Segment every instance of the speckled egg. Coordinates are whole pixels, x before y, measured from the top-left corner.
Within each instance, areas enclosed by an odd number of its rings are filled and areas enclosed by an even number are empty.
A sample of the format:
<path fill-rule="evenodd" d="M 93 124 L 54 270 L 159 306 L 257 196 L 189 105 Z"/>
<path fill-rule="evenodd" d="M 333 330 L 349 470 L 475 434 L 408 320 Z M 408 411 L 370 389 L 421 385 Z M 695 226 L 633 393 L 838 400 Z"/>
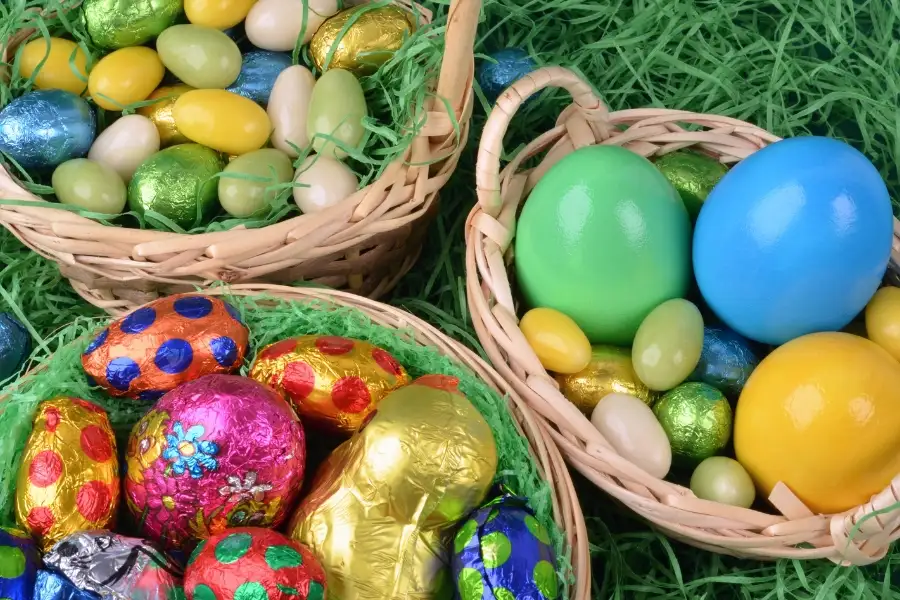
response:
<path fill-rule="evenodd" d="M 125 396 L 142 400 L 157 400 L 165 393 L 182 384 L 207 374 L 232 372 L 242 365 L 250 331 L 241 323 L 237 311 L 221 299 L 196 295 L 181 295 L 158 300 L 136 310 L 105 328 L 87 347 L 82 357 L 82 364 L 90 380 L 112 396 Z"/>

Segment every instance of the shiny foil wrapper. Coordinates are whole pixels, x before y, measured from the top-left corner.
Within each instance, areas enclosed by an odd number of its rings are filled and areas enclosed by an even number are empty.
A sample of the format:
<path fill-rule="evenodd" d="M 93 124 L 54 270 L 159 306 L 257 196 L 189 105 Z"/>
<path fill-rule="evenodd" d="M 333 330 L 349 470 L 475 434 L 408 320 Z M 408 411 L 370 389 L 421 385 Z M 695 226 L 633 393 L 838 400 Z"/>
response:
<path fill-rule="evenodd" d="M 247 526 L 276 527 L 285 519 L 302 485 L 306 458 L 304 430 L 289 404 L 269 388 L 250 379 L 232 375 L 209 375 L 180 386 L 167 394 L 132 429 L 126 454 L 127 471 L 125 490 L 128 508 L 143 537 L 162 543 L 166 549 L 189 550 L 199 541 L 230 527 Z"/>
<path fill-rule="evenodd" d="M 587 367 L 578 373 L 566 375 L 558 374 L 554 376 L 559 384 L 561 393 L 589 417 L 601 399 L 607 395 L 614 393 L 627 394 L 638 398 L 651 407 L 658 395 L 652 391 L 638 378 L 633 367 L 630 350 L 606 345 L 594 345 L 592 349 L 591 360 Z"/>
<path fill-rule="evenodd" d="M 724 327 L 707 326 L 704 330 L 703 345 L 698 365 L 688 379 L 705 383 L 718 389 L 734 400 L 738 398 L 748 379 L 759 363 L 759 359 L 751 348 L 748 341 L 739 334 Z"/>
<path fill-rule="evenodd" d="M 146 540 L 121 536 L 105 530 L 98 530 L 75 533 L 58 542 L 44 557 L 44 565 L 61 573 L 79 589 L 96 593 L 105 598 L 123 599 L 139 598 L 143 600 L 167 600 L 180 584 L 182 570 L 175 562 Z"/>
<path fill-rule="evenodd" d="M 364 4 L 343 11 L 325 21 L 312 37 L 309 48 L 312 59 L 319 71 L 325 71 L 329 52 L 334 51 L 326 67 L 348 70 L 359 76 L 371 74 L 390 59 L 416 29 L 414 15 L 405 9 L 395 5 L 376 7 Z M 341 35 L 343 29 L 352 19 L 354 23 Z"/>
<path fill-rule="evenodd" d="M 473 405 L 456 389 L 456 379 L 433 374 L 389 394 L 361 430 L 334 451 L 319 470 L 308 496 L 301 502 L 289 526 L 290 537 L 308 546 L 322 563 L 328 577 L 329 597 L 344 600 L 382 600 L 386 598 L 427 599 L 448 597 L 450 552 L 455 525 L 480 504 L 490 487 L 497 465 L 497 453 L 491 429 Z"/>
<path fill-rule="evenodd" d="M 261 349 L 251 368 L 250 377 L 279 391 L 293 406 L 304 423 L 333 432 L 354 433 L 388 393 L 410 382 L 410 378 L 400 363 L 385 350 L 364 341 L 335 336 L 321 336 L 309 335 L 280 341 Z"/>
<path fill-rule="evenodd" d="M 33 596 L 37 572 L 41 564 L 41 560 L 35 542 L 27 532 L 11 527 L 0 527 L 0 598 L 11 600 L 31 600 Z"/>
<path fill-rule="evenodd" d="M 17 372 L 28 357 L 31 351 L 31 336 L 19 320 L 9 313 L 0 313 L 0 380 L 4 380 Z"/>
<path fill-rule="evenodd" d="M 52 571 L 44 570 L 40 570 L 37 575 L 36 582 L 34 589 L 34 600 L 97 600 L 100 598 L 96 593 L 81 590 L 78 588 L 62 575 Z"/>
<path fill-rule="evenodd" d="M 507 48 L 489 55 L 490 60 L 481 61 L 477 73 L 477 79 L 480 87 L 490 103 L 494 104 L 501 94 L 514 83 L 537 68 L 536 62 L 523 50 L 516 48 Z M 533 97 L 525 102 L 529 103 L 535 98 Z"/>
<path fill-rule="evenodd" d="M 259 50 L 248 52 L 243 55 L 241 70 L 236 80 L 226 90 L 252 100 L 265 108 L 268 104 L 272 89 L 279 74 L 292 65 L 292 57 L 288 53 Z"/>
<path fill-rule="evenodd" d="M 733 417 L 732 409 L 728 401 L 720 391 L 704 383 L 693 382 L 682 384 L 664 394 L 654 406 L 653 411 L 666 433 L 672 448 L 673 464 L 683 467 L 694 467 L 704 460 L 720 452 L 727 444 L 731 437 Z"/>
<path fill-rule="evenodd" d="M 101 386 L 109 394 L 154 402 L 180 384 L 208 374 L 233 372 L 241 367 L 248 344 L 249 331 L 234 308 L 219 298 L 196 295 L 181 295 L 160 299 L 136 310 L 111 324 L 97 335 L 84 351 L 82 358 L 83 367 L 92 384 Z"/>
<path fill-rule="evenodd" d="M 317 558 L 308 548 L 272 530 L 248 527 L 231 529 L 216 535 L 201 543 L 191 556 L 185 579 L 185 590 L 188 596 L 200 600 L 204 598 L 266 600 L 323 600 L 326 596 L 326 575 Z"/>
<path fill-rule="evenodd" d="M 198 144 L 189 143 L 169 147 L 153 155 L 139 166 L 128 186 L 128 207 L 140 216 L 152 211 L 165 217 L 183 229 L 189 229 L 203 223 L 214 214 L 218 207 L 218 184 L 215 175 L 224 170 L 225 162 L 223 156 L 214 150 Z M 154 220 L 150 225 L 157 225 Z"/>
<path fill-rule="evenodd" d="M 696 219 L 704 202 L 711 191 L 727 172 L 727 167 L 709 156 L 689 151 L 677 151 L 661 156 L 655 160 L 655 165 L 679 193 L 692 220 Z"/>
<path fill-rule="evenodd" d="M 153 39 L 168 27 L 174 24 L 183 7 L 183 0 L 84 0 L 82 7 L 82 14 L 87 31 L 95 46 L 108 50 L 141 45 Z"/>
<path fill-rule="evenodd" d="M 548 531 L 535 517 L 524 500 L 510 495 L 495 499 L 473 513 L 457 531 L 453 544 L 452 575 L 460 598 L 530 599 L 549 600 L 558 598 L 560 587 L 557 572 L 557 563 Z"/>
<path fill-rule="evenodd" d="M 185 84 L 176 84 L 176 85 L 160 87 L 151 94 L 147 100 L 160 100 L 159 102 L 137 109 L 137 113 L 150 119 L 158 130 L 160 138 L 160 144 L 162 148 L 191 142 L 177 128 L 173 114 L 173 107 L 176 100 L 183 94 L 194 89 L 194 88 Z"/>
<path fill-rule="evenodd" d="M 41 551 L 46 551 L 59 540 L 77 531 L 107 528 L 114 523 L 120 495 L 120 484 L 115 439 L 105 411 L 88 401 L 70 397 L 59 397 L 41 403 L 38 407 L 31 432 L 25 446 L 16 484 L 16 517 L 20 525 L 37 539 Z"/>

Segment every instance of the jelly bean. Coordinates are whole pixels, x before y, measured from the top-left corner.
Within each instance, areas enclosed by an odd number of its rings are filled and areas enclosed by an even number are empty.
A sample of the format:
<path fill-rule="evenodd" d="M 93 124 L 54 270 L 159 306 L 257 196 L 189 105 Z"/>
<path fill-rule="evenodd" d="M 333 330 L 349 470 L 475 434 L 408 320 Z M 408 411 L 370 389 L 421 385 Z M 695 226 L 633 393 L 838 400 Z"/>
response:
<path fill-rule="evenodd" d="M 126 182 L 130 181 L 138 166 L 160 149 L 160 140 L 158 130 L 151 120 L 141 115 L 133 114 L 122 117 L 105 130 L 95 141 L 87 157 L 112 169 Z"/>
<path fill-rule="evenodd" d="M 569 374 L 579 372 L 587 366 L 591 358 L 591 346 L 586 336 L 572 319 L 560 312 L 549 308 L 533 308 L 522 317 L 519 326 L 530 346 L 546 369 L 559 373 Z"/>
<path fill-rule="evenodd" d="M 367 106 L 362 88 L 355 76 L 348 71 L 340 69 L 332 69 L 325 72 L 316 83 L 310 101 L 307 124 L 307 132 L 309 139 L 313 140 L 313 147 L 317 153 L 341 159 L 349 155 L 344 148 L 354 149 L 363 138 L 365 132 L 363 121 L 367 114 Z M 329 137 L 340 143 L 340 148 Z"/>
<path fill-rule="evenodd" d="M 184 8 L 186 15 L 191 23 L 222 30 L 230 28 L 243 21 L 257 0 L 184 0 Z"/>
<path fill-rule="evenodd" d="M 308 157 L 297 170 L 294 182 L 301 185 L 293 187 L 293 197 L 302 212 L 307 214 L 318 212 L 337 204 L 355 192 L 358 187 L 358 178 L 352 170 L 340 161 L 326 156 L 314 155 Z"/>
<path fill-rule="evenodd" d="M 273 130 L 271 142 L 273 146 L 285 152 L 293 158 L 300 155 L 295 148 L 303 149 L 308 145 L 307 122 L 309 105 L 315 82 L 314 76 L 305 66 L 296 65 L 288 68 L 279 74 L 272 88 L 267 107 L 267 112 L 273 125 Z"/>
<path fill-rule="evenodd" d="M 158 54 L 152 49 L 144 47 L 130 47 L 117 50 L 101 59 L 90 72 L 88 86 L 91 97 L 99 107 L 109 110 L 121 110 L 128 105 L 145 100 L 161 82 L 164 75 L 165 69 Z"/>
<path fill-rule="evenodd" d="M 107 214 L 119 214 L 126 204 L 126 187 L 121 177 L 112 169 L 100 163 L 87 159 L 79 158 L 65 162 L 55 169 L 52 176 L 52 186 L 57 197 L 62 204 L 72 205 L 93 212 Z"/>
<path fill-rule="evenodd" d="M 87 55 L 74 41 L 52 37 L 48 39 L 42 37 L 29 42 L 23 47 L 20 59 L 20 70 L 23 77 L 30 78 L 34 74 L 34 86 L 39 89 L 60 89 L 81 95 L 87 88 Z M 45 62 L 38 70 L 41 61 Z"/>
<path fill-rule="evenodd" d="M 755 498 L 755 490 L 753 482 L 748 473 L 740 463 L 728 457 L 715 456 L 706 459 L 696 467 L 690 481 L 691 491 L 699 498 L 724 504 L 747 508 L 751 506 Z"/>
<path fill-rule="evenodd" d="M 613 393 L 602 398 L 592 412 L 591 421 L 594 426 L 622 457 L 641 468 L 649 474 L 660 479 L 665 477 L 671 467 L 672 457 L 671 447 L 666 433 L 647 404 L 638 398 L 627 394 Z"/>
<path fill-rule="evenodd" d="M 308 44 L 313 35 L 327 18 L 338 13 L 338 0 L 260 0 L 250 9 L 245 22 L 245 31 L 250 42 L 258 48 L 275 51 L 292 51 L 299 40 L 301 45 Z"/>
<path fill-rule="evenodd" d="M 224 88 L 232 84 L 237 78 L 240 72 L 242 61 L 241 53 L 236 43 L 223 32 L 213 28 L 189 24 L 183 24 L 167 28 L 157 39 L 156 46 L 163 63 L 169 70 L 185 84 L 198 88 Z"/>
<path fill-rule="evenodd" d="M 658 391 L 669 390 L 685 380 L 698 364 L 702 348 L 704 328 L 702 316 L 696 306 L 687 300 L 674 299 L 665 302 L 650 312 L 639 326 L 632 349 L 632 360 L 635 371 L 640 379 L 651 389 Z"/>
<path fill-rule="evenodd" d="M 271 125 L 265 110 L 252 101 L 236 94 L 218 89 L 199 89 L 184 93 L 175 102 L 173 113 L 178 129 L 190 140 L 228 154 L 240 155 L 261 148 L 269 137 Z"/>
<path fill-rule="evenodd" d="M 239 218 L 254 217 L 264 217 L 274 199 L 284 188 L 273 188 L 277 185 L 290 182 L 293 175 L 293 168 L 289 157 L 278 149 L 265 148 L 237 157 L 227 165 L 218 181 L 218 196 L 220 204 L 230 215 Z M 229 177 L 236 174 L 242 177 Z M 254 179 L 243 177 L 248 175 Z"/>

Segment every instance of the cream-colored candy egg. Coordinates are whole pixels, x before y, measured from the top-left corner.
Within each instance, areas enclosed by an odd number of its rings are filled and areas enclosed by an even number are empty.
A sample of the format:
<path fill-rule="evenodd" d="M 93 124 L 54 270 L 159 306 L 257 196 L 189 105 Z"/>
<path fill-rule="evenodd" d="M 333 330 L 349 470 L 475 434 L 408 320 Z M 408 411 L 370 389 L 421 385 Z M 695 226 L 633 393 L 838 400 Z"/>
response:
<path fill-rule="evenodd" d="M 301 45 L 307 44 L 324 21 L 338 12 L 338 0 L 260 0 L 250 9 L 244 24 L 248 40 L 255 46 L 262 49 L 276 51 L 289 51 L 294 49 L 298 39 L 302 33 Z"/>
<path fill-rule="evenodd" d="M 315 213 L 326 209 L 338 203 L 356 191 L 358 186 L 358 179 L 351 169 L 338 160 L 323 155 L 311 155 L 298 168 L 295 174 L 294 182 L 303 185 L 293 187 L 293 198 L 303 213 Z"/>
<path fill-rule="evenodd" d="M 151 120 L 142 115 L 132 114 L 120 118 L 98 136 L 89 151 L 88 158 L 112 169 L 127 183 L 141 164 L 160 149 L 160 138 L 158 130 Z"/>
<path fill-rule="evenodd" d="M 267 111 L 273 126 L 271 142 L 274 147 L 295 158 L 299 155 L 294 146 L 303 149 L 309 144 L 307 132 L 307 117 L 310 100 L 315 82 L 315 78 L 309 69 L 301 65 L 294 65 L 281 72 L 276 79 L 272 89 L 267 107 Z"/>
<path fill-rule="evenodd" d="M 667 474 L 671 466 L 672 458 L 671 446 L 664 430 L 649 407 L 637 397 L 616 393 L 605 396 L 596 406 L 591 416 L 591 421 L 594 426 L 621 456 L 651 475 L 661 479 Z"/>

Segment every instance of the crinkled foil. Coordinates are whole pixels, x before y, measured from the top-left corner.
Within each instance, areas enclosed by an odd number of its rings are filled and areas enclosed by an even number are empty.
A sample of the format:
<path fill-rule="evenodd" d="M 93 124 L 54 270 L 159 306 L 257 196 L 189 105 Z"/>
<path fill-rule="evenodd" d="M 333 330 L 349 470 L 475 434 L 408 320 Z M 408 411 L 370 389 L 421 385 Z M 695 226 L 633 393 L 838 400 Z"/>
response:
<path fill-rule="evenodd" d="M 160 144 L 162 148 L 190 142 L 177 128 L 173 114 L 173 107 L 176 100 L 183 94 L 194 89 L 194 88 L 185 84 L 176 84 L 176 85 L 160 87 L 148 97 L 147 101 L 163 99 L 153 104 L 136 109 L 138 113 L 150 119 L 156 127 L 160 136 Z"/>
<path fill-rule="evenodd" d="M 679 151 L 661 156 L 655 160 L 655 165 L 679 193 L 692 220 L 696 219 L 704 202 L 711 191 L 727 172 L 727 167 L 711 157 L 691 151 Z"/>
<path fill-rule="evenodd" d="M 141 45 L 157 36 L 165 29 L 174 24 L 183 7 L 183 0 L 84 0 L 82 6 L 83 18 L 87 31 L 95 45 L 108 50 Z"/>
<path fill-rule="evenodd" d="M 8 527 L 0 527 L 0 598 L 11 600 L 31 600 L 33 594 L 37 573 L 41 560 L 35 543 L 29 534 L 16 528 Z"/>
<path fill-rule="evenodd" d="M 75 533 L 58 542 L 44 557 L 45 565 L 63 574 L 80 589 L 95 592 L 105 598 L 124 600 L 139 598 L 143 600 L 167 600 L 179 585 L 183 572 L 177 564 L 146 540 L 121 536 L 104 530 Z"/>
<path fill-rule="evenodd" d="M 326 596 L 326 575 L 317 558 L 308 548 L 275 531 L 259 528 L 234 528 L 214 536 L 199 545 L 191 557 L 185 580 L 185 590 L 188 596 L 198 600 L 205 598 L 248 600 L 323 600 Z M 248 594 L 248 583 L 254 594 Z"/>
<path fill-rule="evenodd" d="M 477 78 L 479 85 L 489 102 L 493 104 L 505 90 L 518 80 L 535 70 L 537 65 L 533 58 L 524 50 L 516 48 L 506 48 L 489 55 L 491 60 L 482 60 L 477 71 Z M 536 95 L 525 102 L 529 103 L 535 100 Z"/>
<path fill-rule="evenodd" d="M 306 456 L 304 430 L 289 404 L 271 389 L 248 378 L 217 374 L 190 381 L 169 392 L 132 429 L 126 454 L 127 471 L 125 489 L 128 507 L 143 536 L 162 543 L 166 549 L 191 550 L 196 542 L 230 527 L 245 526 L 276 527 L 285 519 L 302 485 Z"/>
<path fill-rule="evenodd" d="M 16 516 L 19 524 L 36 538 L 42 550 L 47 551 L 55 542 L 76 531 L 107 528 L 114 523 L 120 492 L 120 484 L 115 439 L 105 411 L 90 402 L 73 397 L 59 397 L 40 403 L 33 424 L 33 428 L 25 446 L 16 484 Z"/>
<path fill-rule="evenodd" d="M 409 383 L 410 378 L 400 363 L 385 350 L 364 341 L 335 336 L 318 336 L 310 335 L 279 341 L 262 349 L 251 367 L 250 376 L 257 381 L 272 386 L 291 402 L 300 417 L 311 425 L 335 432 L 354 433 L 383 398 L 392 391 Z"/>
<path fill-rule="evenodd" d="M 602 398 L 609 394 L 620 393 L 635 396 L 651 407 L 657 396 L 637 376 L 633 367 L 630 350 L 606 345 L 594 345 L 592 349 L 591 360 L 587 367 L 578 373 L 567 375 L 556 375 L 556 379 L 560 386 L 561 393 L 584 413 L 589 416 Z"/>
<path fill-rule="evenodd" d="M 722 327 L 707 326 L 704 330 L 703 346 L 698 364 L 689 379 L 706 383 L 720 390 L 736 401 L 751 374 L 759 364 L 759 360 L 746 339 L 732 330 Z"/>
<path fill-rule="evenodd" d="M 113 396 L 124 396 L 153 402 L 176 386 L 207 374 L 233 372 L 241 367 L 248 344 L 249 330 L 243 325 L 236 310 L 221 299 L 196 295 L 183 295 L 163 298 L 136 310 L 108 326 L 88 345 L 81 359 L 86 375 Z"/>
<path fill-rule="evenodd" d="M 39 570 L 37 576 L 36 583 L 34 589 L 34 600 L 98 600 L 99 596 L 91 592 L 80 590 L 73 584 L 60 574 L 52 571 L 44 570 Z"/>
<path fill-rule="evenodd" d="M 704 383 L 684 383 L 664 394 L 654 406 L 653 411 L 666 433 L 672 447 L 673 463 L 683 467 L 694 467 L 705 459 L 718 453 L 724 448 L 730 439 L 732 431 L 733 411 L 728 401 L 720 391 Z"/>
<path fill-rule="evenodd" d="M 452 587 L 449 576 L 450 552 L 455 524 L 480 504 L 489 489 L 497 467 L 497 453 L 492 432 L 480 413 L 456 388 L 456 380 L 447 376 L 428 376 L 390 393 L 380 404 L 371 418 L 352 438 L 338 447 L 321 467 L 307 497 L 300 504 L 290 523 L 290 537 L 308 546 L 318 556 L 328 576 L 329 597 L 344 600 L 382 600 L 386 598 L 426 599 L 451 597 Z"/>
<path fill-rule="evenodd" d="M 390 59 L 416 29 L 414 15 L 401 7 L 394 5 L 373 8 L 368 5 L 361 5 L 343 11 L 325 21 L 316 32 L 310 43 L 310 53 L 316 66 L 320 71 L 324 71 L 329 52 L 334 50 L 327 68 L 345 69 L 357 75 L 370 75 Z M 354 20 L 353 24 L 341 35 L 342 31 L 350 20 Z"/>
<path fill-rule="evenodd" d="M 16 317 L 8 313 L 0 313 L 0 380 L 4 380 L 17 372 L 29 355 L 31 350 L 31 337 L 27 330 Z"/>
<path fill-rule="evenodd" d="M 537 520 L 524 499 L 511 496 L 496 498 L 473 513 L 457 531 L 454 540 L 454 550 L 452 564 L 453 579 L 461 598 L 495 598 L 552 600 L 558 598 L 560 587 L 557 572 L 557 564 L 548 531 Z"/>

